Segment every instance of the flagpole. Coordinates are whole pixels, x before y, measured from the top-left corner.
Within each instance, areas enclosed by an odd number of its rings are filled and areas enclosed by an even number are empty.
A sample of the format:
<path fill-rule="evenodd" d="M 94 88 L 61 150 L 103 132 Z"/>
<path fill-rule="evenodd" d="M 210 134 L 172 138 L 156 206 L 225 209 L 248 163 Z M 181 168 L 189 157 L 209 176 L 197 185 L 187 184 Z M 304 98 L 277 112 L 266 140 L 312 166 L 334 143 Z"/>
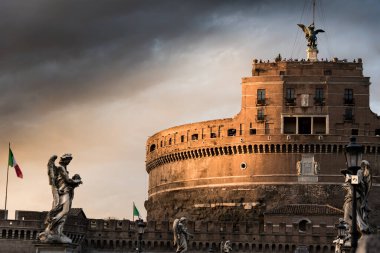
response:
<path fill-rule="evenodd" d="M 8 158 L 7 167 L 7 171 L 6 186 L 5 202 L 5 219 L 7 219 L 7 197 L 8 183 L 9 167 L 9 159 L 10 145 L 10 141 L 9 143 Z"/>

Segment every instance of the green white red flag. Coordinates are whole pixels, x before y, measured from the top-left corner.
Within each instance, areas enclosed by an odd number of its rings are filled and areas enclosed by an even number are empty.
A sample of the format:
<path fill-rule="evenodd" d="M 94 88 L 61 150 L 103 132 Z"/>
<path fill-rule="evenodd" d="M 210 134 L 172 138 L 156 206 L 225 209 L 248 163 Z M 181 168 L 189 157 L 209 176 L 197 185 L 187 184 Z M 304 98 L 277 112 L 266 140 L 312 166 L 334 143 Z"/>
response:
<path fill-rule="evenodd" d="M 9 147 L 9 154 L 8 165 L 12 167 L 14 167 L 17 177 L 22 178 L 23 178 L 23 175 L 21 170 L 15 159 L 15 158 L 11 149 Z"/>

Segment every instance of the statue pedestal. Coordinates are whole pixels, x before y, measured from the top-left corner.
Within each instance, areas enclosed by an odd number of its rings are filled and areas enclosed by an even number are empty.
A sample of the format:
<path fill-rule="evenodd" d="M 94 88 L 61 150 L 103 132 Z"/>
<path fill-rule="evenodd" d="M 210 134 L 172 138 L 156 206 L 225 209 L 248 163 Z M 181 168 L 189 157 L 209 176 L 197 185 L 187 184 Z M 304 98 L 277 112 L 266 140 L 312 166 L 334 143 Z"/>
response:
<path fill-rule="evenodd" d="M 65 243 L 66 244 L 60 243 L 36 243 L 34 244 L 35 248 L 35 253 L 77 253 L 78 251 L 76 250 L 77 246 L 78 245 Z"/>
<path fill-rule="evenodd" d="M 317 57 L 318 51 L 317 49 L 309 48 L 307 50 L 307 59 L 313 62 L 317 61 L 318 60 Z"/>

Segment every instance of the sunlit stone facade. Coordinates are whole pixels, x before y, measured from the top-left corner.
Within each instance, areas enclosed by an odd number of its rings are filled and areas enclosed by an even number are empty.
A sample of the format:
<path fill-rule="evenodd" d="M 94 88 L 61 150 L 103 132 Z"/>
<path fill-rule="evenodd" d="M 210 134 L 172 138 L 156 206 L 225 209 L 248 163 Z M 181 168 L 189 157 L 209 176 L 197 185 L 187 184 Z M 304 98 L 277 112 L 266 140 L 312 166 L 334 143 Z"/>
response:
<path fill-rule="evenodd" d="M 372 219 L 378 223 L 380 202 L 376 196 L 379 192 L 379 182 L 380 124 L 379 117 L 369 109 L 370 83 L 369 77 L 364 77 L 362 60 L 358 59 L 351 62 L 334 59 L 330 61 L 311 61 L 280 60 L 272 62 L 253 61 L 252 76 L 242 78 L 241 85 L 242 92 L 241 111 L 232 118 L 212 120 L 173 127 L 156 133 L 147 140 L 146 149 L 146 169 L 149 174 L 148 199 L 145 204 L 148 214 L 148 220 L 171 220 L 175 217 L 186 216 L 193 220 L 260 220 L 261 214 L 286 204 L 327 204 L 342 209 L 344 192 L 341 187 L 344 178 L 339 171 L 345 167 L 344 148 L 350 136 L 355 135 L 359 143 L 365 146 L 364 158 L 370 161 L 373 169 L 373 193 L 371 193 Z"/>

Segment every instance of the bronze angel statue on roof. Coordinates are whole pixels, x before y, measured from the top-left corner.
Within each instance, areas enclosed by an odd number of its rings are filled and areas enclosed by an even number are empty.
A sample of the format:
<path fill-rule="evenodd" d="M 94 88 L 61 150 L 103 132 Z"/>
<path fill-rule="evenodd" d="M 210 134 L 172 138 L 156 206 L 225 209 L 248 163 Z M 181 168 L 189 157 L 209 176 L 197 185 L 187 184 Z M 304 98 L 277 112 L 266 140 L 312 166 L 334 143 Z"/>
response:
<path fill-rule="evenodd" d="M 307 46 L 310 48 L 315 49 L 317 48 L 317 36 L 315 36 L 319 33 L 325 32 L 324 30 L 320 29 L 315 30 L 314 23 L 313 23 L 307 27 L 306 26 L 302 24 L 298 24 L 298 26 L 302 29 L 305 34 L 305 37 L 308 42 Z"/>

